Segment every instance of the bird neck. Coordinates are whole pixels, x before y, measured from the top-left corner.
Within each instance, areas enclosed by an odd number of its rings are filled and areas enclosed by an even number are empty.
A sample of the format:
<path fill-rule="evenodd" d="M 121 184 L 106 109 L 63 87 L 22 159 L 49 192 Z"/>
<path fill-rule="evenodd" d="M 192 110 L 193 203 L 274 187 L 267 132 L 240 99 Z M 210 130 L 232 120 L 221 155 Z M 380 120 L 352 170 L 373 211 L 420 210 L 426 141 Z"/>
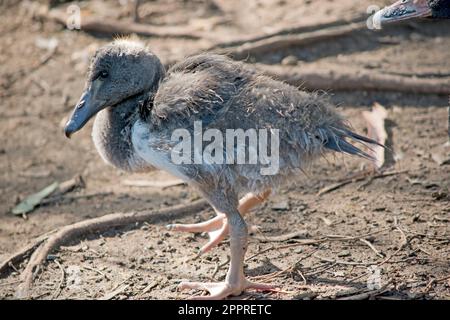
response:
<path fill-rule="evenodd" d="M 135 171 L 141 169 L 143 165 L 135 155 L 131 140 L 131 132 L 133 124 L 139 119 L 139 106 L 142 105 L 149 95 L 146 91 L 130 97 L 116 105 L 112 107 L 105 108 L 96 115 L 92 132 L 92 135 L 95 146 L 102 158 L 108 163 L 120 169 L 127 171 Z"/>

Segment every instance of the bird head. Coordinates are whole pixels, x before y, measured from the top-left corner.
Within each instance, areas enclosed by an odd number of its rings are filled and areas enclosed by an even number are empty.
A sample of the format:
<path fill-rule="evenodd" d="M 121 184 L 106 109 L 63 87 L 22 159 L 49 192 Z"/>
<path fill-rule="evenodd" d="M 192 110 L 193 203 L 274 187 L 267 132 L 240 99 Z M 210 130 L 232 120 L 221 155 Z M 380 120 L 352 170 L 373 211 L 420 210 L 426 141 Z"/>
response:
<path fill-rule="evenodd" d="M 373 22 L 375 26 L 382 26 L 388 23 L 421 17 L 432 17 L 432 10 L 431 3 L 434 0 L 400 0 L 389 6 L 375 13 L 373 18 Z"/>
<path fill-rule="evenodd" d="M 97 50 L 91 62 L 84 90 L 69 119 L 65 126 L 65 134 L 68 138 L 75 132 L 79 130 L 96 114 L 103 109 L 108 108 L 112 108 L 124 101 L 132 97 L 143 94 L 155 87 L 163 76 L 164 72 L 164 68 L 158 58 L 145 47 L 141 42 L 122 39 L 113 42 Z"/>

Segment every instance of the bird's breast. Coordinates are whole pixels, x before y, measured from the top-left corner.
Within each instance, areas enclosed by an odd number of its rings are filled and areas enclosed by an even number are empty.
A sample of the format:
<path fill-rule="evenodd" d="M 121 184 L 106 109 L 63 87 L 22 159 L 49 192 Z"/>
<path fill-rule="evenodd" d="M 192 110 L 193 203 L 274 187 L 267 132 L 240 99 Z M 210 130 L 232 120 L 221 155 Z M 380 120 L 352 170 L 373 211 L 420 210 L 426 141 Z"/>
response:
<path fill-rule="evenodd" d="M 172 152 L 171 143 L 170 138 L 160 136 L 155 132 L 151 132 L 149 124 L 139 119 L 132 127 L 131 139 L 133 148 L 138 161 L 145 164 L 167 172 L 187 182 L 191 180 L 189 177 L 184 174 L 181 166 L 173 163 L 171 157 L 171 150 Z"/>

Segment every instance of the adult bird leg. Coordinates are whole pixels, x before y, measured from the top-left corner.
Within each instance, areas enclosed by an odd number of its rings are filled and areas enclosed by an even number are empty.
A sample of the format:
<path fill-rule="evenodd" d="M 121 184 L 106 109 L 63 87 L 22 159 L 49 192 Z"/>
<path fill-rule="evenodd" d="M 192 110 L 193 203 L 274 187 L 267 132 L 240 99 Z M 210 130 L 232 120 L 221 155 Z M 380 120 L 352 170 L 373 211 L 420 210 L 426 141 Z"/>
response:
<path fill-rule="evenodd" d="M 180 283 L 179 287 L 181 290 L 192 289 L 209 291 L 210 295 L 208 296 L 197 296 L 191 298 L 197 300 L 223 299 L 231 295 L 235 296 L 240 295 L 245 289 L 268 290 L 273 289 L 273 285 L 254 283 L 245 278 L 243 269 L 244 259 L 247 247 L 248 239 L 248 232 L 246 224 L 238 210 L 232 209 L 225 213 L 230 234 L 230 247 L 231 255 L 230 266 L 224 282 L 214 282 L 210 283 L 196 282 L 184 282 Z"/>
<path fill-rule="evenodd" d="M 217 216 L 207 221 L 194 224 L 172 224 L 167 226 L 167 228 L 174 231 L 191 232 L 207 232 L 210 239 L 200 250 L 199 255 L 207 252 L 220 243 L 227 235 L 229 231 L 229 226 L 226 215 L 215 209 Z M 241 215 L 244 215 L 251 210 L 251 209 L 265 201 L 271 193 L 270 189 L 258 194 L 249 193 L 240 200 L 239 203 L 238 210 Z"/>

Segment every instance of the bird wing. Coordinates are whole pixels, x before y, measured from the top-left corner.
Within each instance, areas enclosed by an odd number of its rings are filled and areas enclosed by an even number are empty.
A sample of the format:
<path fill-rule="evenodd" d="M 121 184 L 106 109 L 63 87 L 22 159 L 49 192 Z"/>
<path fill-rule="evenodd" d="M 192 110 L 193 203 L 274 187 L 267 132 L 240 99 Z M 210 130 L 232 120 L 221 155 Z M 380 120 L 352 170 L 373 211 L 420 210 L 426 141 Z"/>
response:
<path fill-rule="evenodd" d="M 195 120 L 201 120 L 203 125 L 207 125 L 225 113 L 252 73 L 241 64 L 221 55 L 205 54 L 189 58 L 171 68 L 159 88 L 155 96 L 151 113 L 151 121 L 155 124 L 163 123 L 167 126 L 176 126 L 186 128 L 190 127 Z"/>

